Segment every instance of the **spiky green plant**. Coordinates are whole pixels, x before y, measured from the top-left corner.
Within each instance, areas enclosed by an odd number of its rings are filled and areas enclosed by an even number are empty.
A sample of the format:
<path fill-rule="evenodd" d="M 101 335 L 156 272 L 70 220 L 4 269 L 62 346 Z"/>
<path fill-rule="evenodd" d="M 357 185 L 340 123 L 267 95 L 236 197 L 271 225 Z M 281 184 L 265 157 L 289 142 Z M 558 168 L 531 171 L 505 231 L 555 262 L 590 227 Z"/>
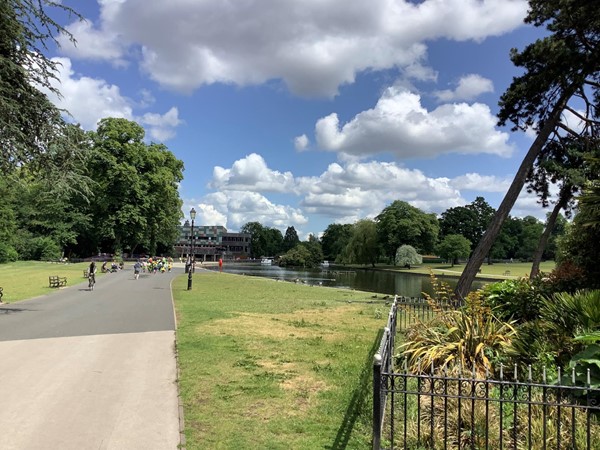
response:
<path fill-rule="evenodd" d="M 407 330 L 405 342 L 399 346 L 401 350 L 399 357 L 405 361 L 409 371 L 414 372 L 430 373 L 443 367 L 451 370 L 462 369 L 474 370 L 479 376 L 494 370 L 493 363 L 504 351 L 508 347 L 515 332 L 512 323 L 499 321 L 488 309 L 481 304 L 481 292 L 471 292 L 467 298 L 465 306 L 457 310 L 441 311 L 428 322 L 419 321 Z"/>

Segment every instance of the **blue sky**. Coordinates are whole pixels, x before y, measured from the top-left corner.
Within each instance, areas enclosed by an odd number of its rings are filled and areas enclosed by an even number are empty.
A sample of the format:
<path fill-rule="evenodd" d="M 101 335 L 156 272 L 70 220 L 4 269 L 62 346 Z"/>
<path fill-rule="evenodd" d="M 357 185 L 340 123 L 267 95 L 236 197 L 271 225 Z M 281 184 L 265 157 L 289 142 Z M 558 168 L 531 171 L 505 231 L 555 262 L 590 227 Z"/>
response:
<path fill-rule="evenodd" d="M 59 75 L 62 98 L 50 97 L 59 106 L 71 112 L 72 120 L 90 131 L 103 117 L 125 117 L 144 126 L 148 141 L 163 142 L 186 166 L 180 190 L 185 216 L 193 206 L 198 212 L 196 224 L 221 225 L 234 232 L 251 220 L 284 231 L 293 225 L 301 238 L 322 233 L 330 223 L 352 223 L 361 218 L 371 218 L 395 200 L 404 200 L 426 211 L 440 213 L 449 208 L 464 205 L 480 195 L 497 208 L 533 136 L 497 126 L 498 99 L 518 72 L 509 59 L 510 47 L 521 49 L 544 31 L 525 25 L 526 0 L 234 0 L 108 0 L 77 2 L 63 0 L 87 18 L 83 23 L 66 17 L 60 19 L 77 40 L 77 47 L 65 40 L 48 55 L 62 62 Z M 518 217 L 530 214 L 542 219 L 546 212 L 524 191 L 511 214 Z"/>

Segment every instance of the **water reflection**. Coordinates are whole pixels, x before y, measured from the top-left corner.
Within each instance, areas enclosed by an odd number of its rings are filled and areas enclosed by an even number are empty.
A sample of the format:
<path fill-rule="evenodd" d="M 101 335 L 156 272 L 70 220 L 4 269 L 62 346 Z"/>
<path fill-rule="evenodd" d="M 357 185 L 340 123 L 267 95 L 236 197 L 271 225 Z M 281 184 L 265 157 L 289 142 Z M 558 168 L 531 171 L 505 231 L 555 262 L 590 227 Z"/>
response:
<path fill-rule="evenodd" d="M 299 269 L 283 268 L 274 265 L 270 266 L 261 265 L 257 263 L 224 263 L 223 272 L 253 276 L 259 276 L 279 280 L 313 285 L 353 289 L 392 295 L 399 295 L 421 297 L 423 292 L 432 294 L 432 285 L 428 276 L 397 272 L 362 270 L 351 270 L 340 267 L 331 267 L 327 270 L 319 269 Z M 443 277 L 442 280 L 454 288 L 457 282 L 457 278 Z M 473 284 L 474 289 L 481 287 L 483 283 L 477 282 Z M 212 270 L 219 270 L 218 267 L 206 267 Z"/>

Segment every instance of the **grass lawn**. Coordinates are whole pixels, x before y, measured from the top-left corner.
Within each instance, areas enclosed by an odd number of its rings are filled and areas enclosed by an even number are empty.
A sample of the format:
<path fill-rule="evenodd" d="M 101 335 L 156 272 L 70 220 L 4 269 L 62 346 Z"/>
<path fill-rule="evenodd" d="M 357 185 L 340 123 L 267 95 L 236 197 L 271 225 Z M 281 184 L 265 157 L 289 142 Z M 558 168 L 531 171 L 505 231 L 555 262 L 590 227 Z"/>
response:
<path fill-rule="evenodd" d="M 484 263 L 481 267 L 481 271 L 477 276 L 483 278 L 512 279 L 526 276 L 530 273 L 531 267 L 531 263 L 524 263 L 516 262 L 514 263 L 495 263 L 491 265 Z M 460 264 L 454 265 L 443 263 L 424 263 L 424 264 L 407 269 L 397 266 L 376 264 L 376 269 L 392 270 L 406 273 L 429 274 L 431 269 L 435 274 L 441 274 L 459 277 L 465 267 L 465 264 Z M 555 268 L 555 261 L 545 261 L 540 264 L 540 271 L 548 273 Z M 368 269 L 371 266 L 349 266 L 344 267 L 352 267 Z"/>
<path fill-rule="evenodd" d="M 390 305 L 372 303 L 371 293 L 294 284 L 261 278 L 202 271 L 194 275 L 193 290 L 186 291 L 187 277 L 179 277 L 174 281 L 173 290 L 178 321 L 177 342 L 180 371 L 180 389 L 184 405 L 186 444 L 187 449 L 223 448 L 300 449 L 332 448 L 364 449 L 371 445 L 371 398 L 372 356 L 377 347 Z"/>
<path fill-rule="evenodd" d="M 62 277 L 67 277 L 67 286 L 71 286 L 82 283 L 87 283 L 87 279 L 83 278 L 83 271 L 89 267 L 89 263 L 84 262 L 71 264 L 54 263 L 34 261 L 19 261 L 12 263 L 0 264 L 0 285 L 3 289 L 3 302 L 13 303 L 14 302 L 39 296 L 49 294 L 56 291 L 58 289 L 49 287 L 49 276 L 56 275 Z M 103 276 L 99 272 L 96 276 Z"/>

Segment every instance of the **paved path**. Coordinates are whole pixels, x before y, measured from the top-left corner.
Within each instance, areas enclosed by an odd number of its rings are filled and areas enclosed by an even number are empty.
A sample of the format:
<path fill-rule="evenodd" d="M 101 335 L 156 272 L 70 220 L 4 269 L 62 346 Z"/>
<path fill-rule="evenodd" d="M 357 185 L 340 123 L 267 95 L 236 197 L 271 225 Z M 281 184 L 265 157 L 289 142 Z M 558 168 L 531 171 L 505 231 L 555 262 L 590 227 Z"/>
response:
<path fill-rule="evenodd" d="M 169 281 L 182 270 L 176 269 L 171 273 L 151 275 L 143 273 L 139 280 L 134 280 L 132 270 L 127 270 L 99 277 L 94 292 L 87 291 L 87 283 L 69 287 L 47 296 L 0 307 L 0 450 L 72 450 L 96 449 L 133 450 L 137 449 L 175 450 L 180 442 L 175 352 L 175 325 Z"/>

